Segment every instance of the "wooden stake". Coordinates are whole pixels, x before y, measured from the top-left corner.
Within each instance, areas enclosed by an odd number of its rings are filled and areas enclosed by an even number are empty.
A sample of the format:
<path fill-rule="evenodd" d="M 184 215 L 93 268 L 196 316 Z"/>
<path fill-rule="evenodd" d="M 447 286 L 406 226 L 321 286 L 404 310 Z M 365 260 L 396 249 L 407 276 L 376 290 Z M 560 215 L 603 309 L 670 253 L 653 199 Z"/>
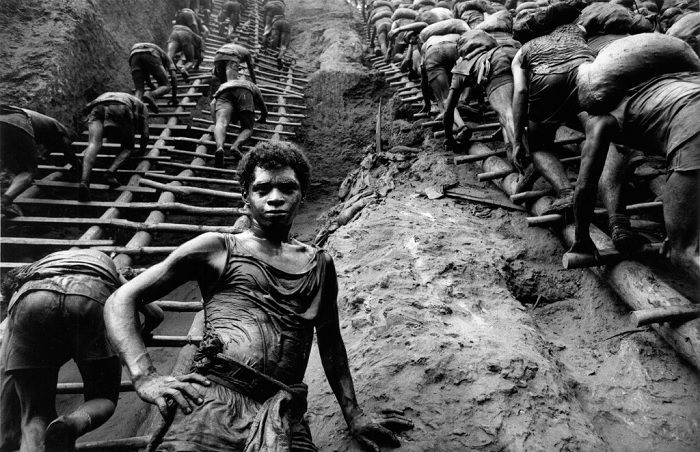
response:
<path fill-rule="evenodd" d="M 631 322 L 633 326 L 638 327 L 647 325 L 669 323 L 674 324 L 683 323 L 700 317 L 700 306 L 693 305 L 687 306 L 673 306 L 632 311 L 631 316 Z"/>

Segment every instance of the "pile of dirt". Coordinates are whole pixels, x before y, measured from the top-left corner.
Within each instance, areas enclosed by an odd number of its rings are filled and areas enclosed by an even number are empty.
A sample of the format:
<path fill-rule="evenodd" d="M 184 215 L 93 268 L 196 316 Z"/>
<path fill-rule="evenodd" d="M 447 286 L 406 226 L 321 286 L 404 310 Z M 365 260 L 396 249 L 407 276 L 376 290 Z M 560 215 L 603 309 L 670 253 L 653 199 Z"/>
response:
<path fill-rule="evenodd" d="M 66 0 L 60 1 L 38 0 L 4 0 L 0 9 L 0 42 L 5 43 L 0 53 L 3 64 L 0 68 L 0 96 L 4 102 L 36 110 L 54 117 L 77 132 L 82 128 L 80 112 L 86 103 L 105 91 L 131 91 L 132 84 L 128 62 L 129 49 L 134 42 L 149 41 L 165 47 L 175 9 L 172 3 L 158 0 Z"/>

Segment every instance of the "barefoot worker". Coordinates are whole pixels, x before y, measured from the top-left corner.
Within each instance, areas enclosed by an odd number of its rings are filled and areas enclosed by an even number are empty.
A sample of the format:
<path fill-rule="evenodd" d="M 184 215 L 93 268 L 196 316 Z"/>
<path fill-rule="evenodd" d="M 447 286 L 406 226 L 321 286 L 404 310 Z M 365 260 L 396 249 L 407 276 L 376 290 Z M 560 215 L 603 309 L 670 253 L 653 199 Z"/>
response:
<path fill-rule="evenodd" d="M 113 415 L 118 398 L 121 369 L 118 357 L 108 344 L 103 321 L 103 305 L 111 293 L 124 282 L 111 259 L 102 252 L 88 249 L 75 249 L 53 253 L 30 265 L 11 270 L 3 280 L 2 289 L 3 300 L 9 300 L 7 328 L 4 337 L 1 357 L 4 369 L 0 379 L 0 418 L 4 420 L 0 425 L 0 450 L 45 451 L 73 451 L 76 438 L 100 426 Z M 85 402 L 70 413 L 57 417 L 55 402 L 57 380 L 60 367 L 70 359 L 75 360 L 83 380 Z M 152 305 L 142 305 L 142 311 L 146 314 L 145 331 L 151 331 L 164 318 L 161 309 Z M 15 431 L 18 426 L 7 421 L 11 419 L 21 419 L 21 434 Z M 21 435 L 21 444 L 15 444 Z"/>
<path fill-rule="evenodd" d="M 157 451 L 265 450 L 317 450 L 311 440 L 309 427 L 303 417 L 306 406 L 306 387 L 302 382 L 308 362 L 315 329 L 321 358 L 328 380 L 351 432 L 360 443 L 372 450 L 379 450 L 377 444 L 399 445 L 392 429 L 411 428 L 413 423 L 398 415 L 376 420 L 363 412 L 357 402 L 338 320 L 337 279 L 332 258 L 324 251 L 289 238 L 290 228 L 309 187 L 310 166 L 304 155 L 292 143 L 266 142 L 258 145 L 240 161 L 240 182 L 252 221 L 251 229 L 239 234 L 204 234 L 180 246 L 164 261 L 152 267 L 118 290 L 106 304 L 105 319 L 108 333 L 131 376 L 136 392 L 143 400 L 157 405 L 165 416 L 175 416 Z M 137 305 L 157 299 L 188 280 L 197 281 L 203 297 L 205 331 L 190 374 L 178 377 L 159 375 L 135 327 Z M 180 409 L 171 411 L 167 404 L 171 401 Z"/>

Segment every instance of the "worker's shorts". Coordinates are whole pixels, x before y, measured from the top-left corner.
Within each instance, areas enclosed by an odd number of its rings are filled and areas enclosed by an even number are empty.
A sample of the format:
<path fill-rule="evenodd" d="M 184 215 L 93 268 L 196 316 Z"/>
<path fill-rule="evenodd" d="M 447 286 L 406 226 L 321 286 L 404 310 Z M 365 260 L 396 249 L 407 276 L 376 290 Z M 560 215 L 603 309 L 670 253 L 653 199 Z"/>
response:
<path fill-rule="evenodd" d="M 131 111 L 127 106 L 120 103 L 101 103 L 94 106 L 87 117 L 88 124 L 93 121 L 102 121 L 105 127 L 117 127 L 120 129 L 121 143 L 122 147 L 128 149 L 134 149 L 135 143 L 134 137 L 135 131 L 134 119 Z"/>
<path fill-rule="evenodd" d="M 668 136 L 667 143 L 674 145 L 667 158 L 667 167 L 669 174 L 673 171 L 679 171 L 677 172 L 700 170 L 700 99 L 696 99 L 691 101 L 675 115 L 668 129 Z"/>
<path fill-rule="evenodd" d="M 231 118 L 238 118 L 240 113 L 247 112 L 254 114 L 255 108 L 253 96 L 249 89 L 241 88 L 233 88 L 225 91 L 216 98 L 214 102 L 215 106 L 213 110 L 217 113 L 222 110 L 229 112 Z"/>
<path fill-rule="evenodd" d="M 426 49 L 423 61 L 423 65 L 428 75 L 428 80 L 431 82 L 442 75 L 447 74 L 449 79 L 451 79 L 451 71 L 455 64 L 458 58 L 458 53 L 456 43 L 446 42 L 433 45 Z"/>
<path fill-rule="evenodd" d="M 531 73 L 529 83 L 529 94 L 528 117 L 530 121 L 541 123 L 562 123 L 576 117 L 580 110 L 578 102 L 577 80 L 578 66 L 559 72 L 544 74 Z"/>
<path fill-rule="evenodd" d="M 38 151 L 33 137 L 33 133 L 28 133 L 25 127 L 21 127 L 12 122 L 13 120 L 29 123 L 30 131 L 32 126 L 27 117 L 19 113 L 0 116 L 0 166 L 12 174 L 18 174 L 23 172 L 36 170 L 38 162 Z M 16 116 L 16 118 L 9 118 L 9 116 Z"/>
<path fill-rule="evenodd" d="M 240 71 L 240 62 L 236 59 L 232 57 L 227 58 L 227 59 L 214 62 L 214 68 L 213 75 L 217 78 L 223 83 L 227 81 L 227 77 L 226 73 L 228 68 L 233 68 L 236 72 Z"/>
<path fill-rule="evenodd" d="M 89 297 L 44 290 L 36 290 L 21 295 L 10 311 L 6 333 L 7 344 L 3 358 L 6 371 L 43 368 L 57 368 L 72 358 L 77 362 L 105 359 L 116 355 L 110 346 L 106 337 L 102 305 Z"/>
<path fill-rule="evenodd" d="M 146 82 L 151 75 L 156 79 L 158 86 L 168 85 L 168 75 L 159 58 L 149 52 L 141 52 L 133 55 L 129 61 L 131 69 L 132 77 L 136 90 L 143 90 Z"/>

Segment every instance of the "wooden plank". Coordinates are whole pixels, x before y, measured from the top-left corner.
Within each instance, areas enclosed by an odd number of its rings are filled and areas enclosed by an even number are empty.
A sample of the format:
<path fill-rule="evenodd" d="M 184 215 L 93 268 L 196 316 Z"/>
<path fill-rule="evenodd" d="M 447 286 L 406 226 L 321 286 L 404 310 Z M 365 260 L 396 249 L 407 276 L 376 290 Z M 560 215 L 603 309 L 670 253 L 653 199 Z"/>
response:
<path fill-rule="evenodd" d="M 133 186 L 130 185 L 113 188 L 105 184 L 100 184 L 90 183 L 90 190 L 107 191 L 111 190 L 118 191 L 130 191 L 134 193 L 155 193 L 155 189 Z M 69 182 L 47 181 L 40 181 L 35 181 L 36 186 L 57 189 L 66 189 L 77 190 L 79 186 L 79 183 Z"/>
<path fill-rule="evenodd" d="M 18 225 L 35 225 L 39 224 L 50 225 L 84 225 L 106 227 L 111 227 L 138 231 L 153 232 L 196 233 L 212 232 L 233 233 L 237 231 L 233 226 L 221 226 L 194 224 L 172 223 L 145 223 L 116 218 L 80 218 L 58 217 L 32 217 L 23 216 L 5 220 L 5 224 Z"/>
<path fill-rule="evenodd" d="M 525 211 L 524 208 L 511 202 L 501 193 L 497 193 L 489 192 L 470 187 L 461 187 L 461 186 L 445 190 L 444 195 L 451 198 L 461 199 L 491 205 L 489 206 L 500 207 L 516 211 Z"/>
<path fill-rule="evenodd" d="M 599 256 L 597 260 L 593 254 L 572 253 L 570 252 L 564 253 L 562 259 L 562 264 L 565 269 L 586 268 L 595 266 L 608 265 L 614 264 L 626 259 L 631 259 L 640 257 L 646 255 L 658 255 L 661 248 L 661 243 L 643 245 L 642 249 L 632 255 L 624 254 L 614 248 L 608 249 L 603 249 L 599 250 Z"/>
<path fill-rule="evenodd" d="M 100 201 L 82 202 L 71 200 L 55 200 L 35 198 L 18 198 L 14 202 L 22 205 L 39 206 L 45 207 L 52 206 L 92 208 L 108 208 L 157 211 L 182 213 L 191 215 L 212 216 L 238 216 L 245 213 L 239 208 L 217 207 L 205 207 L 195 206 L 174 202 L 159 203 L 147 202 L 104 202 Z"/>
<path fill-rule="evenodd" d="M 39 246 L 49 246 L 72 247 L 84 247 L 105 246 L 109 246 L 113 244 L 113 240 L 81 240 L 59 239 L 36 238 L 28 237 L 5 237 L 0 240 L 0 244 L 5 245 Z"/>
<path fill-rule="evenodd" d="M 145 246 L 136 248 L 132 247 L 108 246 L 95 246 L 94 249 L 107 253 L 113 253 L 133 256 L 134 255 L 141 256 L 158 255 L 169 254 L 177 248 L 176 246 Z"/>

